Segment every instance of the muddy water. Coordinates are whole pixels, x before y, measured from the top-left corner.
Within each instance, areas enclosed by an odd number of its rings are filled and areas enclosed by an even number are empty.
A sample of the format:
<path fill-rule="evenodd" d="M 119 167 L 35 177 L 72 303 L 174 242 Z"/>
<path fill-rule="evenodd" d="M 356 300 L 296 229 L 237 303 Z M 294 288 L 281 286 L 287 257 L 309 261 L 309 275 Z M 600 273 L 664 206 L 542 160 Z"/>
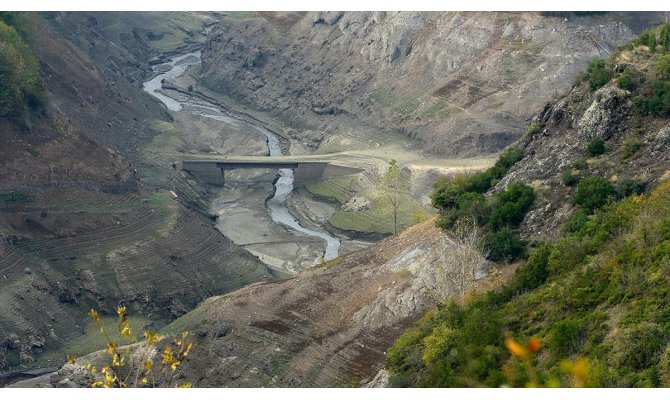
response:
<path fill-rule="evenodd" d="M 184 74 L 189 66 L 201 64 L 201 52 L 197 51 L 176 57 L 167 63 L 153 67 L 159 70 L 167 70 L 142 85 L 144 90 L 164 103 L 169 110 L 176 112 L 186 112 L 233 124 L 242 123 L 215 105 L 198 98 L 189 96 L 185 94 L 180 94 L 179 98 L 174 98 L 159 92 L 162 87 L 161 80 L 166 79 L 174 79 Z M 275 184 L 275 195 L 266 202 L 266 207 L 273 221 L 288 228 L 289 231 L 296 235 L 305 235 L 319 238 L 325 241 L 325 246 L 323 258 L 327 261 L 337 257 L 340 246 L 340 240 L 325 231 L 316 231 L 303 227 L 290 213 L 286 204 L 287 199 L 293 188 L 293 171 L 289 169 L 279 169 L 279 178 Z M 245 121 L 245 125 L 251 126 L 267 138 L 267 144 L 270 157 L 283 155 L 279 140 L 275 134 L 260 126 L 252 125 Z"/>

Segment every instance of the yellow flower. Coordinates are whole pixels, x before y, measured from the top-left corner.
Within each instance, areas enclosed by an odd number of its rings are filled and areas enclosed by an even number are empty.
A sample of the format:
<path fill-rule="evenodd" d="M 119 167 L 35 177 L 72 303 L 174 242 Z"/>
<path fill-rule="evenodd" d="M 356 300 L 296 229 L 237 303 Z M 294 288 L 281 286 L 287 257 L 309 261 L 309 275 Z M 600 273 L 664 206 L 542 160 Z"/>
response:
<path fill-rule="evenodd" d="M 148 344 L 152 345 L 162 340 L 164 337 L 156 332 L 146 331 L 145 333 L 144 331 L 144 336 L 147 340 Z"/>
<path fill-rule="evenodd" d="M 115 353 L 118 346 L 117 344 L 111 341 L 109 341 L 107 347 L 106 352 L 111 355 Z"/>
<path fill-rule="evenodd" d="M 67 360 L 69 364 L 75 364 L 76 362 L 76 358 L 72 356 L 67 356 Z"/>
<path fill-rule="evenodd" d="M 92 308 L 88 314 L 89 316 L 90 317 L 97 322 L 101 321 L 100 320 L 100 318 L 97 312 L 93 309 Z"/>
<path fill-rule="evenodd" d="M 191 388 L 192 386 L 190 382 L 186 381 L 181 384 L 176 385 L 176 388 Z"/>
<path fill-rule="evenodd" d="M 122 316 L 124 315 L 126 311 L 126 307 L 121 305 L 120 304 L 117 308 L 117 314 L 118 316 Z"/>
<path fill-rule="evenodd" d="M 114 353 L 112 361 L 112 366 L 117 367 L 118 367 L 122 366 L 124 361 L 124 357 L 119 357 L 119 355 L 118 353 Z"/>

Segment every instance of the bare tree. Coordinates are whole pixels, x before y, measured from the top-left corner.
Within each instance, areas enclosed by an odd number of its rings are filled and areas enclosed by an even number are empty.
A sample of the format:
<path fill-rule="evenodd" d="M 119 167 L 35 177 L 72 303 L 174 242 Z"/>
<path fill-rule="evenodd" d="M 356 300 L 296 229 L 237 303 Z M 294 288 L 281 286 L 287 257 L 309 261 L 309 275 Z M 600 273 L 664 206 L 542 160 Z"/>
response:
<path fill-rule="evenodd" d="M 452 291 L 456 293 L 462 300 L 468 288 L 476 282 L 480 273 L 485 271 L 487 252 L 483 245 L 483 237 L 481 229 L 471 217 L 459 220 L 449 236 L 444 236 L 435 245 L 437 268 L 436 284 L 434 288 L 439 300 L 444 301 Z"/>

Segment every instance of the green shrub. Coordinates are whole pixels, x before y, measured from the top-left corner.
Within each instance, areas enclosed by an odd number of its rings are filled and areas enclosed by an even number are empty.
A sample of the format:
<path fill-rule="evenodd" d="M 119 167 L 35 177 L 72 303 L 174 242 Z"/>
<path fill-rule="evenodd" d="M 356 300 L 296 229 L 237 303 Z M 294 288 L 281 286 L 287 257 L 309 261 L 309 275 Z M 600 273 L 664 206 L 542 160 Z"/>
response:
<path fill-rule="evenodd" d="M 582 159 L 580 160 L 578 160 L 573 163 L 572 168 L 578 171 L 584 171 L 588 170 L 588 164 L 586 160 Z"/>
<path fill-rule="evenodd" d="M 473 174 L 468 181 L 467 185 L 465 187 L 465 191 L 469 192 L 482 193 L 486 192 L 493 186 L 494 182 L 502 171 L 503 170 L 499 167 L 494 166 L 487 170 Z"/>
<path fill-rule="evenodd" d="M 434 186 L 435 189 L 431 195 L 431 200 L 433 207 L 443 211 L 456 207 L 458 204 L 458 199 L 464 192 L 463 184 L 455 179 L 450 179 L 444 178 L 437 181 Z"/>
<path fill-rule="evenodd" d="M 670 79 L 670 54 L 666 55 L 662 55 L 660 56 L 656 66 L 660 77 L 666 80 Z"/>
<path fill-rule="evenodd" d="M 517 148 L 508 148 L 501 154 L 495 164 L 495 166 L 503 167 L 506 171 L 522 159 L 523 155 L 522 151 Z M 497 177 L 502 179 L 502 176 Z"/>
<path fill-rule="evenodd" d="M 660 359 L 659 365 L 661 386 L 665 387 L 670 387 L 670 345 L 667 345 L 664 350 Z"/>
<path fill-rule="evenodd" d="M 643 322 L 635 326 L 623 329 L 615 340 L 612 357 L 614 364 L 620 368 L 624 367 L 628 367 L 636 371 L 639 371 L 650 367 L 656 363 L 660 357 L 660 353 L 665 343 L 664 335 L 657 323 Z"/>
<path fill-rule="evenodd" d="M 588 220 L 588 216 L 583 210 L 577 209 L 574 213 L 565 223 L 563 227 L 564 232 L 569 233 L 574 233 L 580 231 L 585 224 Z"/>
<path fill-rule="evenodd" d="M 638 87 L 640 79 L 640 74 L 634 67 L 630 66 L 625 68 L 621 76 L 617 80 L 619 87 L 626 90 L 630 91 L 634 91 Z"/>
<path fill-rule="evenodd" d="M 566 321 L 562 321 L 554 324 L 551 330 L 548 346 L 554 355 L 558 357 L 565 357 L 577 351 L 582 333 L 582 329 L 581 325 L 573 322 Z"/>
<path fill-rule="evenodd" d="M 581 178 L 577 175 L 573 174 L 572 169 L 566 169 L 561 175 L 561 183 L 566 186 L 572 186 L 578 183 L 580 179 Z"/>
<path fill-rule="evenodd" d="M 518 237 L 518 233 L 510 228 L 504 228 L 499 231 L 487 234 L 484 239 L 485 247 L 489 253 L 488 258 L 493 261 L 506 261 L 510 262 L 526 256 L 526 244 Z"/>
<path fill-rule="evenodd" d="M 574 200 L 575 204 L 581 206 L 587 213 L 591 213 L 595 210 L 600 208 L 607 203 L 610 198 L 615 196 L 615 190 L 611 183 L 606 179 L 599 176 L 591 176 L 580 181 L 578 185 Z"/>
<path fill-rule="evenodd" d="M 670 82 L 662 80 L 654 80 L 651 85 L 651 97 L 647 100 L 645 104 L 635 106 L 640 108 L 644 111 L 654 116 L 660 117 L 670 115 Z"/>
<path fill-rule="evenodd" d="M 643 145 L 640 141 L 636 140 L 628 140 L 623 144 L 622 149 L 621 157 L 623 161 L 629 158 L 635 154 L 641 149 Z"/>
<path fill-rule="evenodd" d="M 11 204 L 23 204 L 33 201 L 32 196 L 24 192 L 16 191 L 14 192 L 4 193 L 0 193 L 0 205 Z"/>
<path fill-rule="evenodd" d="M 560 239 L 553 247 L 548 260 L 548 270 L 551 275 L 559 275 L 567 271 L 570 271 L 583 262 L 589 253 L 589 248 L 587 243 L 580 238 L 572 236 L 568 236 Z"/>
<path fill-rule="evenodd" d="M 603 86 L 609 82 L 612 78 L 612 74 L 606 65 L 605 60 L 601 59 L 596 59 L 588 62 L 587 73 L 587 78 L 589 82 L 591 90 L 595 90 Z"/>
<path fill-rule="evenodd" d="M 551 246 L 543 243 L 530 257 L 527 262 L 516 270 L 514 280 L 511 286 L 516 290 L 532 290 L 544 283 L 549 275 L 548 266 L 548 261 L 551 250 Z"/>
<path fill-rule="evenodd" d="M 509 185 L 507 189 L 496 194 L 490 221 L 491 227 L 495 230 L 505 227 L 516 227 L 521 223 L 526 213 L 533 203 L 535 199 L 533 188 L 520 182 L 516 182 Z"/>
<path fill-rule="evenodd" d="M 628 196 L 641 194 L 644 190 L 644 185 L 643 185 L 632 179 L 627 177 L 622 177 L 615 183 L 614 187 L 618 200 Z"/>
<path fill-rule="evenodd" d="M 459 211 L 458 216 L 460 218 L 472 218 L 480 225 L 486 224 L 488 222 L 490 211 L 485 197 L 481 194 L 477 193 L 468 192 L 463 194 L 459 197 L 458 206 Z"/>
<path fill-rule="evenodd" d="M 534 117 L 529 124 L 524 134 L 530 136 L 531 136 L 540 131 L 540 122 L 538 118 Z"/>
<path fill-rule="evenodd" d="M 665 23 L 661 28 L 660 31 L 660 44 L 664 53 L 667 53 L 670 49 L 670 24 Z"/>
<path fill-rule="evenodd" d="M 596 138 L 589 142 L 587 149 L 588 153 L 592 156 L 596 156 L 605 153 L 605 147 L 603 139 L 599 138 Z"/>

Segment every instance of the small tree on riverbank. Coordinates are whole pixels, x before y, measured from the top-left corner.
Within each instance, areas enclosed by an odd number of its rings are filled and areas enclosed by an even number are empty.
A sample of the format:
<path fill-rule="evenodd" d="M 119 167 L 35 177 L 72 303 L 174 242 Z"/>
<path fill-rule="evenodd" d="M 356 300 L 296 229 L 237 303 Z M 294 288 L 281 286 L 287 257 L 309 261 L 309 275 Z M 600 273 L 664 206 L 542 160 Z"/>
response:
<path fill-rule="evenodd" d="M 384 207 L 389 206 L 393 218 L 394 234 L 398 233 L 398 216 L 409 195 L 409 180 L 398 166 L 395 160 L 391 160 L 385 173 L 379 176 L 377 180 L 377 201 Z"/>

